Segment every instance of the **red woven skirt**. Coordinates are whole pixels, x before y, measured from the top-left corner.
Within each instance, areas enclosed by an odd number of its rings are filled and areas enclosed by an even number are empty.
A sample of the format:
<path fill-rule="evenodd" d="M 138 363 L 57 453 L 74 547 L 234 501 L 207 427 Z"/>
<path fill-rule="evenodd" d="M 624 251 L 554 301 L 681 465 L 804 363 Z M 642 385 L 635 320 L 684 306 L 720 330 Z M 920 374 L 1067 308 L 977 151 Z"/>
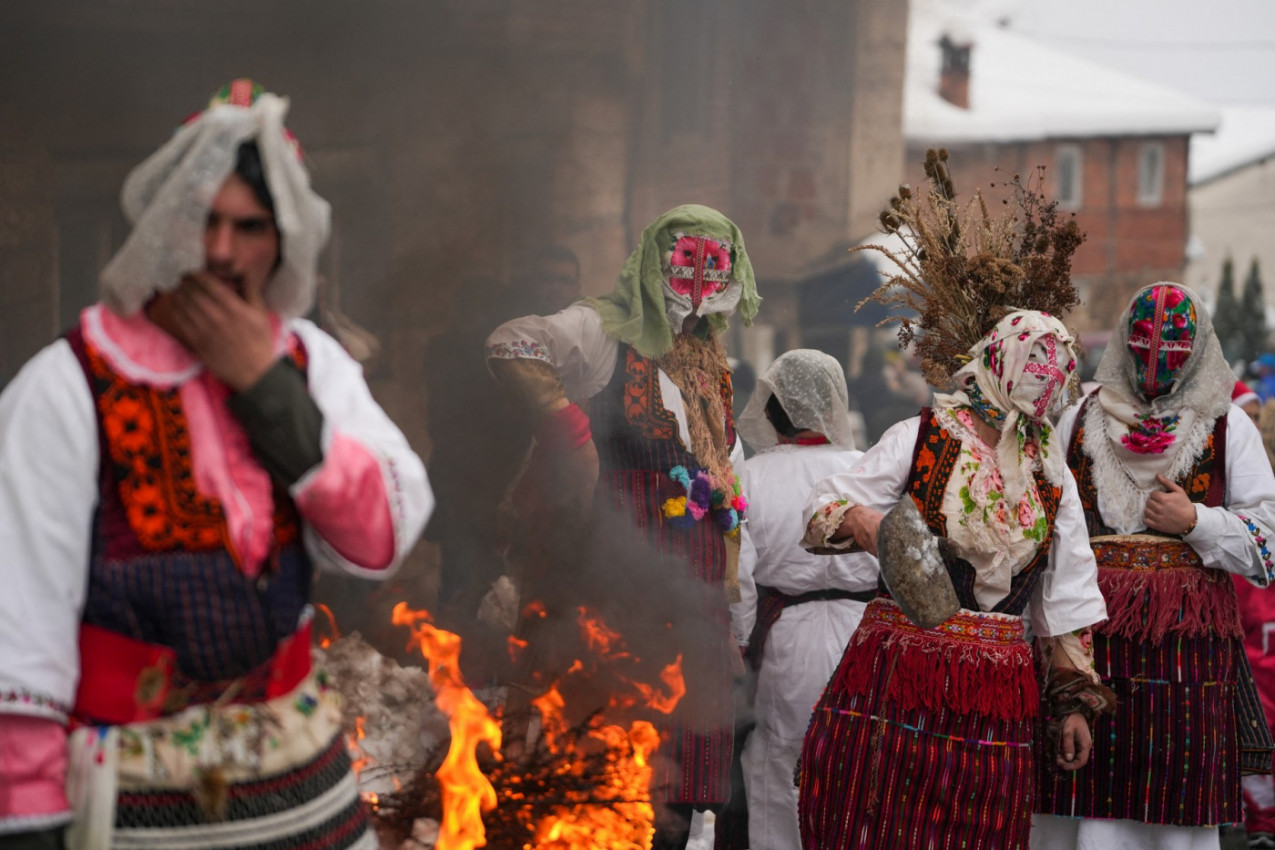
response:
<path fill-rule="evenodd" d="M 1094 629 L 1095 669 L 1117 697 L 1117 714 L 1098 718 L 1094 732 L 1094 749 L 1088 766 L 1076 772 L 1062 772 L 1041 764 L 1038 803 L 1041 812 L 1071 817 L 1114 818 L 1184 826 L 1212 826 L 1241 821 L 1241 745 L 1237 719 L 1241 680 L 1245 674 L 1241 627 L 1231 577 L 1221 571 L 1203 568 L 1197 554 L 1186 543 L 1142 536 L 1095 538 L 1092 544 L 1099 564 L 1099 584 L 1108 605 L 1109 620 Z M 1254 740 L 1255 755 L 1267 744 Z"/>
<path fill-rule="evenodd" d="M 1039 695 L 1032 655 L 1020 617 L 962 611 L 933 630 L 914 626 L 892 601 L 879 599 L 872 601 L 815 710 L 804 742 L 799 771 L 802 845 L 820 850 L 899 847 L 954 848 L 1014 848 L 1027 846 L 1032 807 L 1033 741 Z"/>

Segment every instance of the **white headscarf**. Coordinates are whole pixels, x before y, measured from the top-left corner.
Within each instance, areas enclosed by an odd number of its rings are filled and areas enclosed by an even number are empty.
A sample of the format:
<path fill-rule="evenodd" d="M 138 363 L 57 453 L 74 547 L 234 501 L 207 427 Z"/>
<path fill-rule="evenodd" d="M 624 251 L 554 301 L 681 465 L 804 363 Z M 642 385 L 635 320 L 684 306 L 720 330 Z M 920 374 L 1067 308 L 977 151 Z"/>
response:
<path fill-rule="evenodd" d="M 1131 533 L 1145 528 L 1143 517 L 1149 493 L 1162 489 L 1155 478 L 1158 473 L 1176 481 L 1196 464 L 1217 419 L 1229 411 L 1235 378 L 1223 355 L 1209 316 L 1197 294 L 1180 284 L 1160 282 L 1137 291 L 1120 317 L 1094 376 L 1101 386 L 1096 402 L 1088 405 L 1084 422 L 1084 450 L 1092 460 L 1100 513 L 1105 523 L 1118 533 Z M 1196 326 L 1191 352 L 1177 373 L 1169 392 L 1148 401 L 1141 388 L 1140 365 L 1129 348 L 1131 332 L 1129 319 L 1134 307 L 1147 292 L 1165 285 L 1181 291 L 1194 307 Z M 1157 443 L 1152 451 L 1133 442 L 1138 451 L 1129 449 L 1131 428 L 1135 437 L 1149 432 Z"/>
<path fill-rule="evenodd" d="M 846 449 L 855 449 L 849 410 L 849 398 L 843 369 L 836 359 L 825 353 L 809 349 L 796 349 L 779 356 L 758 380 L 757 387 L 737 422 L 738 433 L 755 449 L 759 450 L 776 445 L 780 439 L 765 412 L 766 404 L 772 396 L 777 398 L 794 426 L 799 429 L 813 431 L 823 435 L 833 444 Z"/>
<path fill-rule="evenodd" d="M 218 103 L 178 130 L 172 139 L 130 173 L 122 189 L 121 204 L 133 229 L 125 243 L 100 274 L 102 298 L 113 311 L 124 316 L 136 313 L 156 294 L 177 288 L 183 275 L 204 268 L 204 231 L 213 199 L 234 168 L 238 147 L 244 141 L 255 140 L 260 151 L 266 182 L 273 200 L 276 223 L 281 236 L 281 262 L 263 291 L 267 307 L 284 319 L 305 315 L 313 303 L 316 289 L 316 262 L 329 234 L 330 206 L 310 189 L 308 174 L 283 126 L 288 100 L 263 92 L 249 107 Z"/>

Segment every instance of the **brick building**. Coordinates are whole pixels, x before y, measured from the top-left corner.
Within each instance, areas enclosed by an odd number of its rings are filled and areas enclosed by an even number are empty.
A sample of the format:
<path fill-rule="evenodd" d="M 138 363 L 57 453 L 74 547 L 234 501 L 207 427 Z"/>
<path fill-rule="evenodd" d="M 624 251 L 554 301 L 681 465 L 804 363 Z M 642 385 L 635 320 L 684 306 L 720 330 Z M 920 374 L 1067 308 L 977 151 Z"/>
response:
<path fill-rule="evenodd" d="M 800 342 L 794 283 L 818 258 L 871 228 L 879 200 L 890 193 L 902 169 L 902 92 L 907 5 L 853 0 L 567 0 L 372 0 L 187 3 L 174 0 L 11 0 L 0 7 L 0 359 L 0 382 L 71 322 L 95 297 L 97 272 L 127 234 L 117 197 L 127 171 L 162 143 L 177 124 L 228 78 L 250 76 L 292 99 L 290 124 L 306 150 L 317 190 L 334 204 L 333 238 L 324 260 L 325 300 L 376 336 L 381 353 L 367 364 L 373 391 L 423 454 L 428 454 L 427 405 L 447 403 L 421 391 L 428 338 L 448 325 L 456 292 L 469 280 L 510 278 L 528 252 L 552 242 L 567 245 L 580 256 L 585 293 L 606 292 L 645 222 L 672 205 L 694 201 L 718 207 L 742 226 L 766 302 L 760 320 L 773 328 L 731 340 L 764 366 L 773 345 Z"/>
<path fill-rule="evenodd" d="M 916 11 L 910 26 L 905 115 L 909 180 L 915 185 L 924 182 L 920 166 L 927 147 L 947 147 L 959 193 L 982 190 L 990 202 L 1002 199 L 1007 178 L 1016 173 L 1026 178 L 1042 165 L 1045 193 L 1073 214 L 1088 237 L 1074 258 L 1073 272 L 1085 303 L 1071 317 L 1077 328 L 1107 329 L 1111 317 L 1139 286 L 1162 279 L 1183 280 L 1188 234 L 1187 167 L 1190 134 L 1213 130 L 1219 122 L 1218 110 L 1194 98 L 1102 67 L 984 21 L 954 21 L 932 10 Z"/>

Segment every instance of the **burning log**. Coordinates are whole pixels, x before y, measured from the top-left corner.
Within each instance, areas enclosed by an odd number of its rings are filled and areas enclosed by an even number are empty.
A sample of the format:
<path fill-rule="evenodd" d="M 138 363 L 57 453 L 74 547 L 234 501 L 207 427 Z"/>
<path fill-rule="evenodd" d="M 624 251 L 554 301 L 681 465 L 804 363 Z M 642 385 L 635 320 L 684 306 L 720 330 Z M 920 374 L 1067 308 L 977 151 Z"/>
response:
<path fill-rule="evenodd" d="M 580 850 L 603 847 L 619 850 L 645 850 L 651 843 L 653 812 L 649 798 L 649 757 L 658 745 L 658 734 L 648 722 L 636 721 L 627 729 L 603 722 L 597 713 L 583 723 L 552 735 L 542 735 L 518 759 L 496 760 L 488 749 L 477 760 L 495 792 L 497 805 L 483 816 L 486 846 L 494 848 L 533 848 L 537 850 Z M 436 772 L 443 759 L 441 746 L 402 791 L 381 796 L 376 815 L 386 833 L 405 842 L 423 819 L 440 819 L 443 809 L 443 790 Z"/>

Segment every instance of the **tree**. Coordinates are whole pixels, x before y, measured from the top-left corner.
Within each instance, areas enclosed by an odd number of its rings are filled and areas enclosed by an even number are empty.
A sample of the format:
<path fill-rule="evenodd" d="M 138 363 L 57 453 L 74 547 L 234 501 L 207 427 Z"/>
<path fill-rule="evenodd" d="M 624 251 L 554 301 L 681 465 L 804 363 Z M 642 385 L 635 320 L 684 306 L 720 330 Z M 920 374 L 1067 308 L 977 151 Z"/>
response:
<path fill-rule="evenodd" d="M 1226 358 L 1229 363 L 1242 356 L 1240 351 L 1244 346 L 1242 331 L 1241 307 L 1234 290 L 1234 272 L 1232 259 L 1228 258 L 1223 262 L 1221 279 L 1218 288 L 1213 320 L 1214 328 Z"/>
<path fill-rule="evenodd" d="M 1243 352 L 1239 355 L 1250 363 L 1267 348 L 1267 333 L 1265 313 L 1265 304 L 1258 259 L 1254 256 L 1244 286 L 1240 307 L 1240 335 L 1243 341 Z"/>

